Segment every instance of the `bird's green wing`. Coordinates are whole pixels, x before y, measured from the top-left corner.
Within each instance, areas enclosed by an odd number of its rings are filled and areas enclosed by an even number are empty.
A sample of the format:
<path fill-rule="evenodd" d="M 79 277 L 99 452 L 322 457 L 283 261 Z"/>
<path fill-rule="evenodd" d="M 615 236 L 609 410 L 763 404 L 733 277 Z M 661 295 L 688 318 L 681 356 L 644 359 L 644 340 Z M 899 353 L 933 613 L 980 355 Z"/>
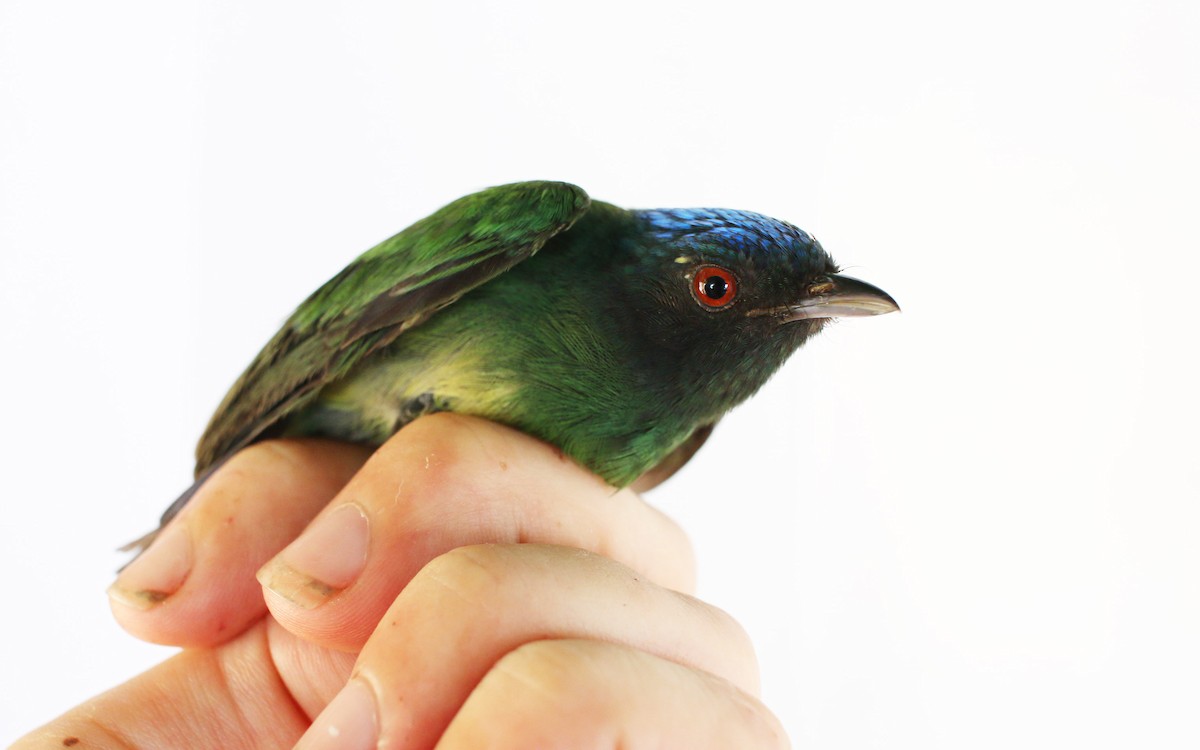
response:
<path fill-rule="evenodd" d="M 533 255 L 552 237 L 570 227 L 588 208 L 590 200 L 581 188 L 560 182 L 526 182 L 495 187 L 461 198 L 366 252 L 304 301 L 228 392 L 196 448 L 196 476 L 246 445 L 315 396 L 323 386 L 345 375 L 361 360 L 467 292 Z"/>

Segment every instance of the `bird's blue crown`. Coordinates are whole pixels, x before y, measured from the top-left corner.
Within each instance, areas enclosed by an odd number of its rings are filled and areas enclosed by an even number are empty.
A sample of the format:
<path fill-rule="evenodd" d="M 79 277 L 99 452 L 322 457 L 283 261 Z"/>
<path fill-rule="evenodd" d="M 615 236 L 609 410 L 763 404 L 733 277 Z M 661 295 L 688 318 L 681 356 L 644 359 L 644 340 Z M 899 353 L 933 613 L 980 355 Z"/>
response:
<path fill-rule="evenodd" d="M 648 224 L 651 234 L 656 238 L 670 243 L 672 247 L 688 249 L 716 248 L 733 250 L 752 260 L 782 256 L 805 265 L 820 263 L 826 256 L 819 243 L 805 231 L 791 224 L 754 212 L 729 209 L 693 208 L 689 209 L 660 209 L 637 211 L 637 215 Z"/>

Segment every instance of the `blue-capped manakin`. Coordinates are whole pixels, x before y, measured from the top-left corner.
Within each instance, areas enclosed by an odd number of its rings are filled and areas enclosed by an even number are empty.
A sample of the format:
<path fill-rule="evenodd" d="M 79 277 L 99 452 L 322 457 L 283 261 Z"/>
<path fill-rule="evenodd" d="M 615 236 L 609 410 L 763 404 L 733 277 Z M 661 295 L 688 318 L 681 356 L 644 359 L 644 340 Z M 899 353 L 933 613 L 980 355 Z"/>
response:
<path fill-rule="evenodd" d="M 796 349 L 834 317 L 874 315 L 898 310 L 895 301 L 878 287 L 838 274 L 838 267 L 813 236 L 785 222 L 750 212 L 720 209 L 628 210 L 590 199 L 582 189 L 568 183 L 541 181 L 498 186 L 461 198 L 370 249 L 305 300 L 238 379 L 213 416 L 196 450 L 196 483 L 163 514 L 162 526 L 175 516 L 208 475 L 232 454 L 256 441 L 279 436 L 322 436 L 377 445 L 421 414 L 450 410 L 502 422 L 550 443 L 618 488 L 649 472 L 668 476 L 691 457 L 723 414 L 756 392 Z M 144 548 L 154 533 L 130 545 Z"/>

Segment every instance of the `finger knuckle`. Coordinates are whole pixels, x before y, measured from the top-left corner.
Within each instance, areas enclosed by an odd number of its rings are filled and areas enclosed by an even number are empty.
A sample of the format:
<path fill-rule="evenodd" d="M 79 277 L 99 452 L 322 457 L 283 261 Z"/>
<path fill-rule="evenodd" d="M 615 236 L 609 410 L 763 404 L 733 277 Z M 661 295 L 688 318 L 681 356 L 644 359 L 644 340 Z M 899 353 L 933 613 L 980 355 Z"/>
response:
<path fill-rule="evenodd" d="M 735 618 L 723 609 L 686 594 L 675 592 L 694 611 L 700 623 L 705 623 L 716 640 L 721 643 L 721 663 L 725 666 L 719 670 L 745 689 L 754 692 L 758 691 L 760 678 L 756 651 L 749 633 Z"/>
<path fill-rule="evenodd" d="M 541 640 L 524 643 L 503 656 L 492 669 L 495 673 L 518 681 L 533 693 L 549 697 L 562 696 L 565 689 L 578 682 L 587 662 L 583 653 L 570 642 L 559 640 Z"/>
<path fill-rule="evenodd" d="M 504 582 L 496 569 L 496 560 L 501 551 L 497 545 L 483 544 L 455 548 L 434 558 L 422 568 L 412 582 L 417 586 L 432 586 L 452 592 L 463 598 L 473 601 L 483 600 L 494 594 Z"/>
<path fill-rule="evenodd" d="M 449 747 L 479 747 L 479 737 L 487 737 L 487 748 L 495 750 L 548 746 L 564 746 L 564 739 L 590 734 L 588 726 L 611 723 L 611 702 L 597 692 L 593 659 L 589 649 L 574 641 L 542 640 L 526 643 L 512 650 L 496 662 L 471 695 L 448 735 L 456 740 Z"/>
<path fill-rule="evenodd" d="M 372 463 L 383 466 L 383 474 L 397 478 L 403 492 L 415 497 L 454 497 L 473 489 L 481 464 L 477 442 L 469 439 L 471 425 L 458 415 L 440 413 L 418 419 L 407 426 L 381 447 Z"/>
<path fill-rule="evenodd" d="M 267 440 L 253 444 L 231 457 L 228 467 L 229 471 L 247 474 L 252 476 L 273 475 L 305 465 L 310 450 L 304 444 L 290 440 Z"/>
<path fill-rule="evenodd" d="M 739 735 L 749 740 L 748 746 L 765 750 L 787 750 L 792 746 L 781 722 L 767 706 L 757 699 L 741 691 L 734 690 L 729 693 L 726 709 L 731 712 L 731 720 L 727 724 L 738 728 Z"/>

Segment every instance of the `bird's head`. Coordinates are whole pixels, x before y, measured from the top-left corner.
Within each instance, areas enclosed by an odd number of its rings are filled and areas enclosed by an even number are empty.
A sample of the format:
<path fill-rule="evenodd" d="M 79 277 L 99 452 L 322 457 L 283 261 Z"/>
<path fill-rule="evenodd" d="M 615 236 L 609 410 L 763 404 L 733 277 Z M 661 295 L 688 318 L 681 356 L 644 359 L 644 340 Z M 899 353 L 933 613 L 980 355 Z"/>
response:
<path fill-rule="evenodd" d="M 665 209 L 634 212 L 640 237 L 626 270 L 632 305 L 637 308 L 636 322 L 651 356 L 660 352 L 663 361 L 677 363 L 676 376 L 704 390 L 708 396 L 725 409 L 752 395 L 800 345 L 833 318 L 876 315 L 899 310 L 897 303 L 881 289 L 838 273 L 838 266 L 812 235 L 790 224 L 751 212 L 721 209 Z"/>

